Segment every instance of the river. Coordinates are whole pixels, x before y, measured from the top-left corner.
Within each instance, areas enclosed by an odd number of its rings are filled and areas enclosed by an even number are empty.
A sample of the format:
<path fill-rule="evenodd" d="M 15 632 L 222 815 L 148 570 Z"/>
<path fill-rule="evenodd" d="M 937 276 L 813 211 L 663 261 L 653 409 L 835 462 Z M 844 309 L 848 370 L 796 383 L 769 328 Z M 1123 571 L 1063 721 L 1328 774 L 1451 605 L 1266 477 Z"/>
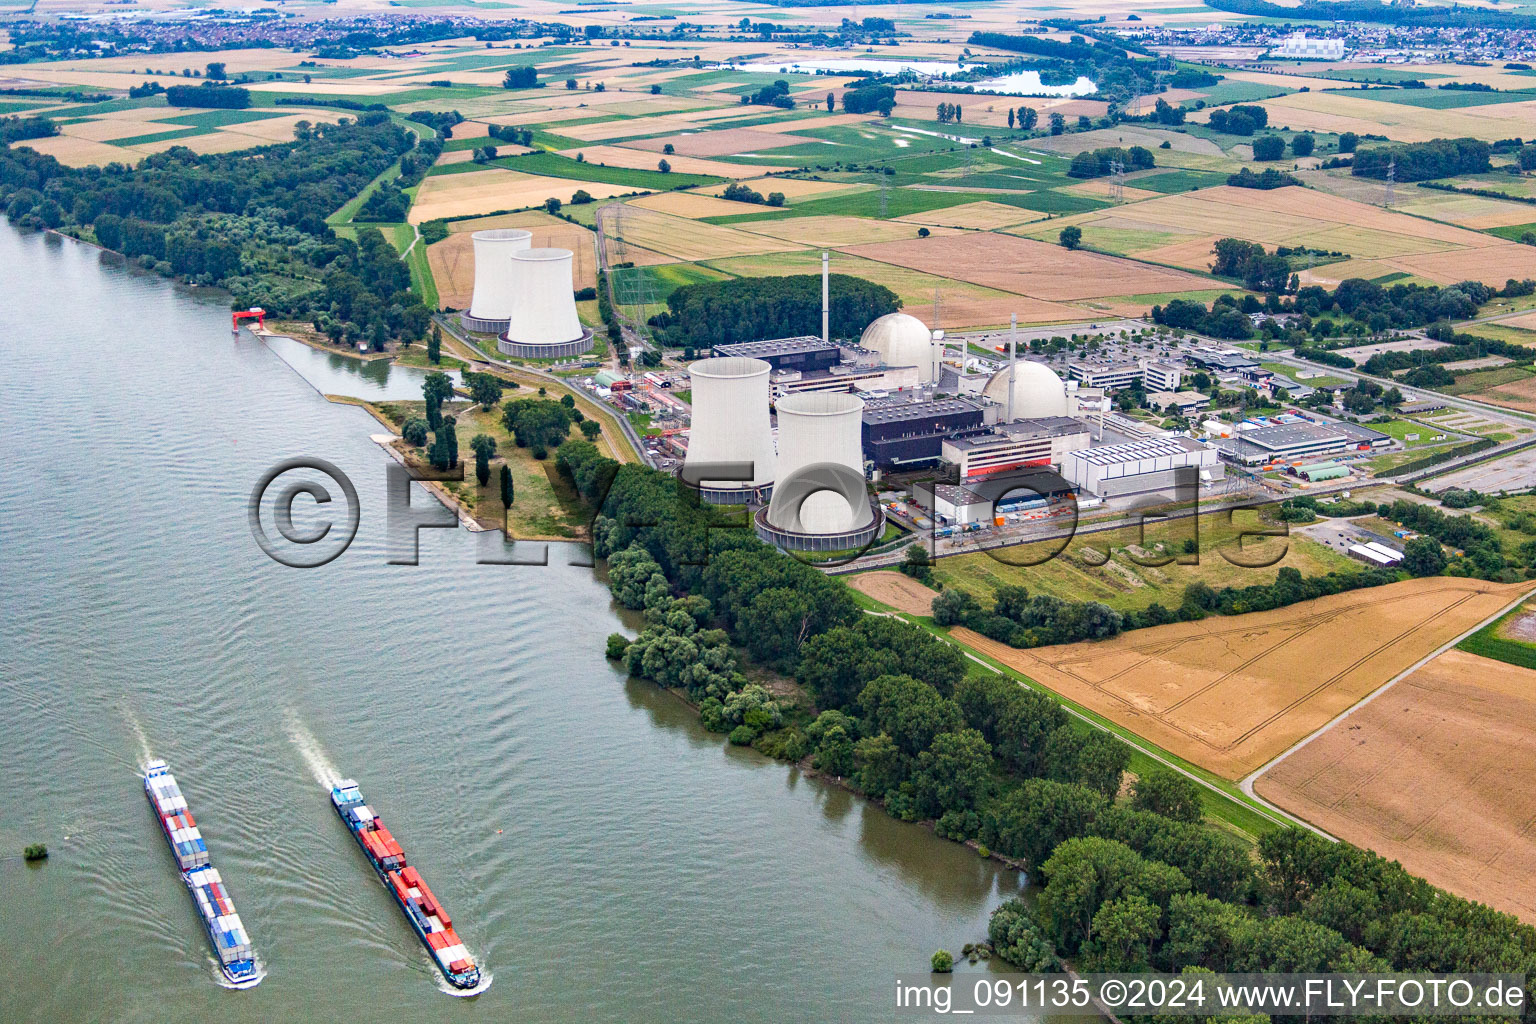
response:
<path fill-rule="evenodd" d="M 576 547 L 551 546 L 549 568 L 476 565 L 476 540 L 461 530 L 422 531 L 420 566 L 388 566 L 382 506 L 387 457 L 367 437 L 379 428 L 363 410 L 330 403 L 263 342 L 229 333 L 227 309 L 79 243 L 0 227 L 0 264 L 9 268 L 0 302 L 0 594 L 0 778 L 0 1021 L 302 1021 L 357 1020 L 873 1021 L 887 1019 L 893 978 L 925 973 L 928 954 L 982 937 L 989 910 L 1020 887 L 1020 876 L 700 728 L 691 710 L 648 684 L 629 681 L 603 658 L 603 638 L 623 623 Z M 327 803 L 324 781 L 351 775 L 405 847 L 495 980 L 478 999 L 452 999 Z M 351 477 L 361 497 L 361 528 L 349 551 L 319 570 L 286 569 L 261 554 L 246 524 L 247 495 L 266 468 L 297 454 L 327 458 Z M 217 986 L 211 953 L 143 795 L 137 766 L 155 755 L 176 771 L 268 974 L 258 989 L 237 993 Z M 27 843 L 46 842 L 52 859 L 29 867 L 18 854 Z"/>

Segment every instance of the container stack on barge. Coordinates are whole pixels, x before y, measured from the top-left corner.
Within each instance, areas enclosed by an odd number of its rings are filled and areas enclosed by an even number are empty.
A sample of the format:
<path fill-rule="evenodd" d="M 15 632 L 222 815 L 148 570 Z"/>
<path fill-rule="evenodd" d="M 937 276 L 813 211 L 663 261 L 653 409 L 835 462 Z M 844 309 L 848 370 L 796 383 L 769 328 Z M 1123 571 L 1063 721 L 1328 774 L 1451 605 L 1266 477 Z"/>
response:
<path fill-rule="evenodd" d="M 475 989 L 481 982 L 480 968 L 453 929 L 453 922 L 415 868 L 407 864 L 403 849 L 364 801 L 356 782 L 344 779 L 331 788 L 331 799 L 336 810 L 450 985 L 459 989 Z"/>
<path fill-rule="evenodd" d="M 224 978 L 235 988 L 251 988 L 262 980 L 248 935 L 217 870 L 211 866 L 207 846 L 174 777 L 163 760 L 155 760 L 145 766 L 145 790 L 175 859 L 183 881 L 192 893 L 196 907 L 219 961 Z"/>

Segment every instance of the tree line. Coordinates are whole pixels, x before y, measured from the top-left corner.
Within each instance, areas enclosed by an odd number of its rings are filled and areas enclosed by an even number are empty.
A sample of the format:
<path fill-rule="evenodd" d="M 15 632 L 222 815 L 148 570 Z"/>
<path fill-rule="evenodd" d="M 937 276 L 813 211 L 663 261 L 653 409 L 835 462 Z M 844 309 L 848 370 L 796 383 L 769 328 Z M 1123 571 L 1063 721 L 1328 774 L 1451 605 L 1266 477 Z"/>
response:
<path fill-rule="evenodd" d="M 1025 970 L 1052 969 L 1063 957 L 1092 970 L 1459 971 L 1536 971 L 1536 931 L 1486 907 L 1452 896 L 1373 854 L 1285 827 L 1261 838 L 1257 860 L 1243 840 L 1202 820 L 1202 791 L 1189 777 L 1152 770 L 1134 782 L 1129 800 L 1117 799 L 1131 751 L 1112 734 L 1075 726 L 1057 700 L 1004 677 L 971 668 L 956 650 L 909 622 L 861 614 L 844 584 L 767 547 L 745 528 L 732 529 L 720 511 L 678 501 L 677 481 L 648 467 L 614 464 L 583 441 L 562 444 L 556 463 L 594 510 L 594 553 L 608 559 L 614 600 L 645 613 L 640 636 L 610 635 L 606 652 L 635 675 L 686 693 L 708 727 L 783 759 L 809 762 L 909 820 L 932 820 L 938 834 L 1017 859 L 1043 884 L 1037 906 L 1009 900 L 992 916 L 989 931 L 995 952 Z M 815 701 L 814 718 L 745 678 L 742 657 L 794 676 Z"/>
<path fill-rule="evenodd" d="M 1122 172 L 1147 169 L 1155 166 L 1155 158 L 1151 150 L 1141 146 L 1132 146 L 1127 149 L 1108 147 L 1078 153 L 1071 162 L 1067 175 L 1076 178 L 1092 178 L 1114 174 L 1117 163 Z"/>
<path fill-rule="evenodd" d="M 821 284 L 820 275 L 791 275 L 779 277 L 740 278 L 687 285 L 677 288 L 667 298 L 667 310 L 649 319 L 664 345 L 702 349 L 725 343 L 820 334 Z M 848 275 L 832 274 L 829 279 L 829 330 L 836 337 L 857 337 L 872 320 L 901 308 L 896 294 L 884 286 Z"/>
<path fill-rule="evenodd" d="M 1492 148 L 1487 142 L 1469 137 L 1385 146 L 1356 147 L 1351 168 L 1351 175 L 1385 180 L 1391 170 L 1396 181 L 1413 182 L 1462 174 L 1484 173 L 1490 170 Z"/>
<path fill-rule="evenodd" d="M 413 341 L 425 331 L 430 315 L 410 286 L 408 270 L 378 230 L 362 229 L 355 240 L 337 236 L 324 220 L 414 147 L 414 135 L 391 123 L 386 113 L 364 113 L 355 121 L 295 125 L 296 141 L 229 153 L 200 155 L 180 146 L 146 157 L 136 165 L 72 168 L 23 146 L 0 150 L 0 200 L 12 222 L 73 233 L 134 258 L 147 268 L 232 292 L 234 309 L 258 305 L 276 317 L 307 317 L 336 341 L 382 343 L 389 336 Z"/>

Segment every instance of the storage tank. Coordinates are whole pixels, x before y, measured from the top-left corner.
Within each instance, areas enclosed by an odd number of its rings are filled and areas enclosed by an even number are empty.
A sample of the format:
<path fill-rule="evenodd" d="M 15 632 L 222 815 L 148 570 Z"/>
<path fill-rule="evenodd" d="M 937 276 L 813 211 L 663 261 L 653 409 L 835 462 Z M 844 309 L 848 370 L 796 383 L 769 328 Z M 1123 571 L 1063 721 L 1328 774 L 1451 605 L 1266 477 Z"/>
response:
<path fill-rule="evenodd" d="M 573 252 L 556 248 L 528 248 L 511 253 L 515 284 L 508 325 L 497 346 L 502 353 L 527 358 L 554 358 L 575 355 L 590 349 L 591 337 L 579 320 L 574 297 Z"/>
<path fill-rule="evenodd" d="M 485 333 L 500 333 L 507 329 L 516 291 L 515 269 L 510 257 L 516 252 L 529 249 L 532 243 L 532 232 L 523 229 L 510 228 L 478 231 L 471 234 L 474 262 L 474 286 L 469 312 L 460 318 L 467 330 Z"/>
<path fill-rule="evenodd" d="M 864 486 L 861 434 L 864 401 L 850 393 L 816 392 L 787 395 L 777 402 L 779 450 L 775 491 L 764 521 L 769 541 L 787 547 L 817 547 L 805 539 L 808 535 L 826 539 L 833 551 L 867 542 L 862 536 L 877 520 Z M 833 480 L 820 480 L 812 467 L 829 464 L 841 468 L 837 488 L 829 488 Z M 798 479 L 822 485 L 809 493 L 794 484 Z"/>
<path fill-rule="evenodd" d="M 696 361 L 689 366 L 692 409 L 690 436 L 684 468 L 712 463 L 751 462 L 754 468 L 751 481 L 699 480 L 703 500 L 721 504 L 740 504 L 763 501 L 775 478 L 775 458 L 769 412 L 771 364 L 763 360 L 743 357 L 722 357 Z"/>

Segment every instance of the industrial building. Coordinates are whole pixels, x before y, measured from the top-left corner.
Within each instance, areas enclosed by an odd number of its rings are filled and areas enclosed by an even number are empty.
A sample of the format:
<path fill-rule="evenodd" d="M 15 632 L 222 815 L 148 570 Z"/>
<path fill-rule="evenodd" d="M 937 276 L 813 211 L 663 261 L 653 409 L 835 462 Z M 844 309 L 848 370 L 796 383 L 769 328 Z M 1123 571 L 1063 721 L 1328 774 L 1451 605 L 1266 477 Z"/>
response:
<path fill-rule="evenodd" d="M 1258 361 L 1238 350 L 1225 350 L 1199 349 L 1188 356 L 1189 361 L 1208 371 L 1234 373 L 1246 368 L 1259 366 Z"/>
<path fill-rule="evenodd" d="M 1353 424 L 1339 423 L 1322 424 L 1308 421 L 1264 426 L 1254 429 L 1244 429 L 1240 424 L 1231 437 L 1223 437 L 1213 442 L 1226 460 L 1242 466 L 1257 466 L 1268 462 L 1299 459 L 1349 450 L 1367 450 L 1389 446 L 1393 441 L 1390 435 Z"/>
<path fill-rule="evenodd" d="M 478 231 L 471 235 L 474 259 L 474 283 L 469 311 L 460 315 L 461 325 L 467 330 L 480 333 L 499 334 L 507 329 L 514 304 L 514 296 L 519 287 L 514 266 L 511 260 L 513 254 L 531 248 L 532 233 L 523 229 L 510 228 Z"/>
<path fill-rule="evenodd" d="M 944 439 L 979 433 L 986 429 L 984 409 L 979 402 L 962 398 L 912 402 L 889 398 L 866 401 L 863 413 L 862 432 L 862 448 L 865 459 L 881 470 L 906 469 L 932 465 L 941 460 Z"/>
<path fill-rule="evenodd" d="M 715 345 L 712 350 L 712 356 L 724 358 L 751 358 L 766 361 L 774 370 L 819 371 L 837 365 L 842 359 L 841 348 L 836 344 L 811 335 L 787 338 Z"/>
<path fill-rule="evenodd" d="M 1139 363 L 1129 362 L 1100 366 L 1082 363 L 1071 363 L 1068 367 L 1069 376 L 1087 387 L 1108 388 L 1113 389 L 1126 387 L 1134 382 L 1144 380 L 1144 369 Z"/>
<path fill-rule="evenodd" d="M 1101 498 L 1173 490 L 1180 470 L 1194 469 L 1201 483 L 1223 478 L 1224 471 L 1215 450 L 1188 436 L 1173 435 L 1164 437 L 1069 452 L 1061 463 L 1061 475 L 1074 486 Z"/>
<path fill-rule="evenodd" d="M 1178 392 L 1183 379 L 1184 371 L 1182 367 L 1169 363 L 1157 361 L 1148 361 L 1143 368 L 1143 381 L 1147 391 Z"/>
<path fill-rule="evenodd" d="M 860 438 L 864 402 L 856 396 L 844 393 L 812 393 L 787 396 L 777 403 L 779 449 L 772 500 L 755 514 L 754 526 L 761 540 L 787 550 L 842 551 L 864 547 L 880 535 L 884 526 L 883 514 L 871 500 L 866 489 Z"/>
<path fill-rule="evenodd" d="M 983 397 L 1001 406 L 1002 419 L 1006 421 L 1025 418 L 1058 417 L 1068 416 L 1071 410 L 1066 386 L 1053 370 L 1041 363 L 1026 360 L 1019 361 L 1011 351 L 1008 366 L 993 373 L 983 389 Z"/>
<path fill-rule="evenodd" d="M 842 363 L 823 370 L 803 371 L 788 369 L 779 370 L 772 373 L 771 386 L 775 400 L 787 395 L 811 392 L 884 392 L 916 388 L 920 385 L 918 367 L 891 367 L 853 363 Z"/>
<path fill-rule="evenodd" d="M 1345 57 L 1345 40 L 1336 38 L 1310 38 L 1302 32 L 1295 32 L 1286 38 L 1276 50 L 1272 51 L 1271 56 L 1280 58 L 1305 60 L 1340 61 Z"/>
<path fill-rule="evenodd" d="M 706 465 L 725 463 L 751 463 L 751 477 L 738 480 L 697 480 L 703 500 L 719 504 L 744 504 L 765 501 L 773 488 L 776 461 L 770 419 L 769 364 L 763 360 L 738 357 L 700 359 L 689 367 L 692 396 L 692 424 L 684 472 Z"/>
<path fill-rule="evenodd" d="M 1146 395 L 1147 402 L 1154 409 L 1161 411 L 1166 409 L 1170 406 L 1174 407 L 1178 414 L 1187 418 L 1211 406 L 1211 398 L 1206 394 L 1196 391 L 1149 391 Z"/>
<path fill-rule="evenodd" d="M 556 248 L 524 248 L 510 253 L 514 284 L 507 329 L 499 336 L 497 347 L 502 354 L 518 358 L 550 359 L 579 355 L 592 347 L 592 334 L 580 323 L 574 297 L 573 252 Z"/>
<path fill-rule="evenodd" d="M 1029 466 L 1061 465 L 1068 453 L 1088 448 L 1091 443 L 1090 425 L 1075 419 L 1057 416 L 1025 419 L 999 424 L 990 431 L 969 436 L 947 438 L 942 442 L 941 455 L 944 461 L 957 467 L 960 481 L 977 480 L 994 474 Z"/>
<path fill-rule="evenodd" d="M 1291 467 L 1292 476 L 1305 477 L 1309 482 L 1314 483 L 1335 479 L 1347 478 L 1351 475 L 1348 467 L 1336 461 L 1323 462 Z"/>
<path fill-rule="evenodd" d="M 1383 568 L 1392 567 L 1402 562 L 1405 556 L 1403 552 L 1392 548 L 1378 542 L 1366 542 L 1368 543 L 1351 545 L 1346 551 L 1349 556 L 1370 565 Z"/>

